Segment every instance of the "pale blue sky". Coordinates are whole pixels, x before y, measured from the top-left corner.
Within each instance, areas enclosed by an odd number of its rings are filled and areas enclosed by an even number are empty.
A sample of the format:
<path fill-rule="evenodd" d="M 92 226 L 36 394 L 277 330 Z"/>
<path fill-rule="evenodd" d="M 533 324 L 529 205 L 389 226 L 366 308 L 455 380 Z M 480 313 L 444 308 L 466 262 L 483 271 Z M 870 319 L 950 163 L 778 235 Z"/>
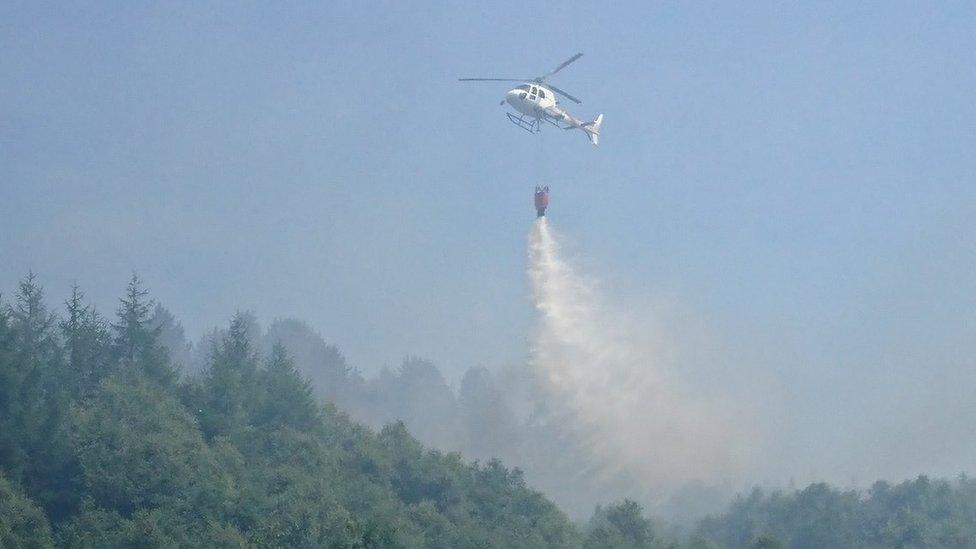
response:
<path fill-rule="evenodd" d="M 466 367 L 520 362 L 533 321 L 525 273 L 525 240 L 533 215 L 531 188 L 540 181 L 553 187 L 550 217 L 586 270 L 602 278 L 617 301 L 674 303 L 708 333 L 723 368 L 757 378 L 795 413 L 776 428 L 807 433 L 800 446 L 872 450 L 904 439 L 944 446 L 930 468 L 949 471 L 976 459 L 976 404 L 960 387 L 973 387 L 976 346 L 976 5 L 970 2 L 661 3 L 522 2 L 500 3 L 160 3 L 3 3 L 0 7 L 0 287 L 8 295 L 28 268 L 37 271 L 53 300 L 61 300 L 74 280 L 105 310 L 111 310 L 133 268 L 195 336 L 205 328 L 226 322 L 236 309 L 252 309 L 264 320 L 289 315 L 307 320 L 366 373 L 412 354 L 433 358 L 453 379 Z M 585 102 L 565 105 L 580 119 L 606 113 L 601 147 L 592 148 L 581 134 L 551 129 L 536 138 L 508 124 L 499 105 L 507 85 L 458 83 L 459 76 L 539 75 L 579 50 L 586 54 L 553 81 Z M 919 469 L 908 447 L 897 446 L 891 474 Z M 830 454 L 820 461 L 844 472 L 844 456 Z M 852 425 L 846 442 L 827 432 L 839 425 Z"/>

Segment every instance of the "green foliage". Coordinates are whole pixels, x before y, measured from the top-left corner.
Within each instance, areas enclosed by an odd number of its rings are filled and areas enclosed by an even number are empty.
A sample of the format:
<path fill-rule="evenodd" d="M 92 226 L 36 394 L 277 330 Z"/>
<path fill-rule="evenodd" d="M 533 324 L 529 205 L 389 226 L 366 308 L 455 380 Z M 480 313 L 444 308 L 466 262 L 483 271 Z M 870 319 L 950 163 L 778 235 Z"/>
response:
<path fill-rule="evenodd" d="M 150 329 L 156 332 L 158 345 L 165 350 L 175 370 L 182 370 L 192 366 L 192 347 L 187 340 L 182 324 L 165 307 L 157 303 L 150 321 Z"/>
<path fill-rule="evenodd" d="M 651 548 L 654 541 L 654 537 L 650 521 L 644 517 L 642 506 L 633 500 L 624 500 L 623 502 L 609 506 L 605 508 L 598 507 L 590 521 L 585 544 L 587 548 L 623 549 L 628 548 Z"/>
<path fill-rule="evenodd" d="M 413 432 L 426 443 L 439 448 L 452 448 L 459 439 L 460 415 L 454 393 L 438 369 L 428 361 L 412 357 L 404 360 L 397 372 L 384 370 L 379 377 L 370 381 L 366 386 L 363 400 L 367 405 L 359 405 L 361 417 L 368 418 L 375 426 L 394 421 L 401 421 L 410 426 Z"/>
<path fill-rule="evenodd" d="M 703 520 L 699 527 L 699 535 L 725 546 L 741 547 L 763 543 L 777 543 L 790 547 L 884 548 L 913 547 L 974 547 L 976 538 L 976 483 L 964 476 L 954 483 L 942 480 L 933 481 L 924 476 L 893 486 L 878 481 L 864 496 L 852 491 L 843 491 L 818 483 L 796 492 L 765 494 L 757 489 L 747 497 L 737 499 L 724 515 Z"/>
<path fill-rule="evenodd" d="M 472 548 L 544 547 L 673 548 L 657 536 L 639 504 L 630 500 L 597 509 L 582 535 L 559 509 L 539 493 L 527 487 L 521 470 L 507 468 L 498 459 L 468 463 L 458 454 L 426 449 L 397 421 L 376 433 L 355 423 L 331 404 L 321 405 L 283 346 L 277 344 L 263 357 L 252 316 L 238 313 L 216 340 L 201 375 L 179 380 L 165 349 L 189 353 L 177 322 L 161 308 L 151 317 L 152 304 L 136 276 L 130 281 L 115 324 L 106 324 L 75 287 L 60 319 L 46 309 L 37 279 L 30 273 L 21 283 L 13 304 L 0 303 L 0 547 L 363 547 Z M 689 539 L 688 547 L 814 548 L 974 547 L 976 538 L 976 481 L 963 477 L 954 482 L 920 478 L 894 486 L 879 482 L 864 494 L 817 484 L 789 493 L 756 491 L 735 501 L 724 514 L 703 520 Z M 433 365 L 411 358 L 397 371 L 365 385 L 330 348 L 314 343 L 307 354 L 332 360 L 328 376 L 336 393 L 352 388 L 378 407 L 387 397 L 400 399 L 393 408 L 427 426 L 429 440 L 461 428 L 503 440 L 516 431 L 487 372 L 474 370 L 464 379 L 459 401 Z M 479 451 L 488 453 L 497 443 L 486 441 Z M 159 343 L 165 329 L 169 343 Z"/>
<path fill-rule="evenodd" d="M 113 372 L 107 370 L 110 364 L 111 339 L 106 322 L 102 319 L 91 305 L 83 303 L 84 295 L 78 287 L 74 285 L 71 296 L 66 303 L 66 317 L 59 323 L 65 354 L 66 362 L 62 378 L 75 398 L 91 393 L 100 380 Z"/>
<path fill-rule="evenodd" d="M 52 411 L 57 410 L 45 389 L 53 378 L 53 372 L 59 361 L 59 350 L 53 328 L 56 319 L 46 311 L 43 301 L 43 293 L 32 272 L 21 282 L 15 305 L 2 307 L 0 315 L 0 413 L 0 461 L 8 475 L 17 480 L 29 475 L 31 452 L 44 445 L 47 427 L 52 423 Z"/>
<path fill-rule="evenodd" d="M 322 407 L 282 346 L 275 346 L 266 358 L 255 347 L 251 316 L 238 314 L 216 342 L 202 375 L 179 382 L 165 349 L 185 349 L 175 319 L 159 311 L 151 318 L 152 302 L 134 275 L 111 328 L 84 301 L 83 293 L 75 288 L 60 322 L 44 308 L 41 289 L 29 274 L 14 306 L 0 306 L 0 468 L 10 480 L 0 477 L 0 547 L 158 547 L 578 547 L 577 530 L 551 502 L 526 487 L 520 472 L 493 461 L 483 465 L 465 463 L 459 455 L 426 450 L 398 423 L 376 434 L 354 423 L 330 405 Z M 437 373 L 424 363 L 407 363 L 404 379 L 418 381 Z M 163 346 L 159 340 L 165 328 L 172 340 Z M 14 489 L 15 481 L 37 504 Z M 446 387 L 439 375 L 438 393 Z"/>
<path fill-rule="evenodd" d="M 174 386 L 178 374 L 172 367 L 166 351 L 158 342 L 160 327 L 153 327 L 151 312 L 154 306 L 154 301 L 147 299 L 148 291 L 142 287 L 142 283 L 137 274 L 133 273 L 117 312 L 118 320 L 111 325 L 115 333 L 114 346 L 120 369 L 131 375 L 142 375 L 155 382 L 167 386 Z"/>
<path fill-rule="evenodd" d="M 259 383 L 263 389 L 256 407 L 253 420 L 256 424 L 273 427 L 289 427 L 300 430 L 313 431 L 320 425 L 321 413 L 308 381 L 302 378 L 282 345 L 278 344 L 273 347 L 265 369 L 259 373 Z"/>
<path fill-rule="evenodd" d="M 265 348 L 270 349 L 280 345 L 288 350 L 289 355 L 293 357 L 295 363 L 310 366 L 302 371 L 322 399 L 342 405 L 353 404 L 348 397 L 351 389 L 361 382 L 357 375 L 347 363 L 337 347 L 327 344 L 322 337 L 304 322 L 294 319 L 278 319 L 271 323 L 264 338 Z"/>
<path fill-rule="evenodd" d="M 50 525 L 42 509 L 21 493 L 6 479 L 0 476 L 0 547 L 9 548 L 32 548 L 53 547 L 53 541 Z"/>
<path fill-rule="evenodd" d="M 749 549 L 781 549 L 784 547 L 783 543 L 773 536 L 767 535 L 761 535 L 752 541 L 749 545 Z"/>
<path fill-rule="evenodd" d="M 246 316 L 237 313 L 232 321 L 229 330 L 214 347 L 211 360 L 203 381 L 203 400 L 200 411 L 200 423 L 208 439 L 221 435 L 238 437 L 247 436 L 247 432 L 254 409 L 259 403 L 258 365 L 259 357 L 252 347 L 247 333 Z"/>
<path fill-rule="evenodd" d="M 84 490 L 98 507 L 115 511 L 127 518 L 140 509 L 164 506 L 182 507 L 191 504 L 194 497 L 203 497 L 203 492 L 220 487 L 209 449 L 204 442 L 193 418 L 174 397 L 153 384 L 142 381 L 123 382 L 120 378 L 112 377 L 103 382 L 94 395 L 79 405 L 72 419 L 72 443 L 80 464 Z"/>
<path fill-rule="evenodd" d="M 0 326 L 0 468 L 13 480 L 18 482 L 55 520 L 69 512 L 76 502 L 71 489 L 74 475 L 73 463 L 65 436 L 65 420 L 73 390 L 70 376 L 66 376 L 63 361 L 63 350 L 58 342 L 57 318 L 48 311 L 43 301 L 43 291 L 32 272 L 20 284 L 15 304 L 11 307 L 1 306 Z"/>

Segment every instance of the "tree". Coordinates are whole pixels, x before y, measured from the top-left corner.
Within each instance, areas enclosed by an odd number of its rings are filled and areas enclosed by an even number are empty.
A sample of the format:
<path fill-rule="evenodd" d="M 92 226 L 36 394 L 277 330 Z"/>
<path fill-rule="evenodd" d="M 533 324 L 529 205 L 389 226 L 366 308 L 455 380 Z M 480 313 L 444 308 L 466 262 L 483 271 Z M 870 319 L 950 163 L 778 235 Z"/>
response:
<path fill-rule="evenodd" d="M 177 373 L 171 366 L 166 351 L 158 344 L 159 328 L 152 327 L 150 312 L 153 308 L 154 302 L 147 299 L 148 291 L 142 288 L 142 283 L 137 274 L 133 273 L 117 312 L 118 320 L 112 326 L 115 332 L 115 353 L 124 372 L 144 375 L 149 379 L 164 386 L 174 386 L 177 379 Z"/>
<path fill-rule="evenodd" d="M 258 356 L 252 348 L 248 332 L 248 318 L 243 313 L 237 313 L 232 321 L 229 330 L 215 347 L 203 384 L 203 407 L 199 413 L 202 428 L 209 440 L 219 435 L 233 436 L 240 435 L 250 425 L 252 413 L 260 401 L 258 378 Z"/>
<path fill-rule="evenodd" d="M 22 383 L 23 371 L 15 351 L 15 336 L 12 324 L 12 309 L 0 300 L 0 466 L 9 472 L 13 468 L 18 468 L 25 458 L 24 449 L 21 447 L 15 414 L 19 412 L 21 401 L 20 388 Z"/>
<path fill-rule="evenodd" d="M 76 410 L 71 422 L 72 426 L 71 442 L 80 463 L 80 476 L 84 490 L 97 507 L 118 513 L 121 517 L 130 518 L 138 511 L 163 507 L 178 509 L 189 508 L 199 516 L 220 516 L 217 507 L 227 499 L 226 485 L 192 416 L 166 389 L 145 380 L 112 378 L 104 381 L 92 397 Z"/>
<path fill-rule="evenodd" d="M 654 537 L 650 521 L 643 516 L 643 509 L 641 505 L 634 501 L 627 499 L 622 502 L 604 508 L 598 507 L 590 521 L 585 546 L 589 548 L 648 548 L 652 546 Z"/>
<path fill-rule="evenodd" d="M 331 403 L 321 406 L 283 346 L 277 345 L 263 362 L 254 343 L 253 316 L 239 313 L 220 336 L 205 372 L 177 386 L 158 332 L 179 325 L 167 312 L 148 316 L 151 302 L 134 276 L 121 302 L 118 321 L 109 329 L 75 287 L 60 322 L 44 308 L 41 289 L 30 274 L 22 284 L 15 306 L 0 305 L 0 517 L 0 547 L 10 547 L 241 546 L 436 547 L 579 547 L 578 531 L 552 503 L 526 486 L 522 473 L 493 460 L 484 465 L 466 463 L 459 454 L 426 449 L 399 423 L 377 434 L 351 421 Z M 429 417 L 444 425 L 453 425 L 457 402 L 438 370 L 425 361 L 408 361 L 397 374 L 401 409 L 417 414 L 426 398 L 442 411 Z"/>
<path fill-rule="evenodd" d="M 49 523 L 42 509 L 18 490 L 4 477 L 0 475 L 0 547 L 19 548 L 32 548 L 53 547 L 53 540 Z"/>
<path fill-rule="evenodd" d="M 319 425 L 321 415 L 310 385 L 297 370 L 283 345 L 276 344 L 268 358 L 266 368 L 260 373 L 262 393 L 260 407 L 256 412 L 255 423 L 270 427 L 288 426 L 295 429 L 311 431 Z"/>
<path fill-rule="evenodd" d="M 323 338 L 304 322 L 294 319 L 277 319 L 269 326 L 264 339 L 266 349 L 270 349 L 279 344 L 283 345 L 297 368 L 310 382 L 317 395 L 324 399 L 342 406 L 351 405 L 350 393 L 354 393 L 354 371 L 346 362 L 345 358 L 335 346 L 327 344 Z"/>
<path fill-rule="evenodd" d="M 15 306 L 5 313 L 5 335 L 7 351 L 2 369 L 5 383 L 0 386 L 0 403 L 3 407 L 0 414 L 0 421 L 8 421 L 3 430 L 20 437 L 20 443 L 26 443 L 29 437 L 38 433 L 46 421 L 47 395 L 45 385 L 52 379 L 60 361 L 60 351 L 53 327 L 56 323 L 55 316 L 48 312 L 43 301 L 43 291 L 36 281 L 36 277 L 31 271 L 21 282 Z"/>
<path fill-rule="evenodd" d="M 74 504 L 72 457 L 65 439 L 63 419 L 71 403 L 67 384 L 63 378 L 62 351 L 58 344 L 56 316 L 48 311 L 43 300 L 43 291 L 32 272 L 20 282 L 16 305 L 8 311 L 5 325 L 7 352 L 0 354 L 0 375 L 4 382 L 0 389 L 0 469 L 4 469 L 11 479 L 18 482 L 56 519 L 69 511 Z"/>
<path fill-rule="evenodd" d="M 99 380 L 112 373 L 110 356 L 111 338 L 105 323 L 93 306 L 84 304 L 84 293 L 75 285 L 70 296 L 65 304 L 66 316 L 59 324 L 66 358 L 65 379 L 74 398 L 89 394 L 97 384 Z"/>
<path fill-rule="evenodd" d="M 513 450 L 519 447 L 519 433 L 517 420 L 488 370 L 483 368 L 470 368 L 462 379 L 458 400 L 464 432 L 464 448 L 466 455 L 479 458 L 502 457 L 514 454 Z"/>
<path fill-rule="evenodd" d="M 370 387 L 373 422 L 380 424 L 402 420 L 422 442 L 440 448 L 460 448 L 460 427 L 457 401 L 453 392 L 436 366 L 429 361 L 414 357 L 404 359 L 398 373 L 381 375 Z"/>
<path fill-rule="evenodd" d="M 175 369 L 185 371 L 192 366 L 192 347 L 186 338 L 182 324 L 176 319 L 172 313 L 160 304 L 156 303 L 149 325 L 151 330 L 157 332 L 157 342 L 164 349 Z"/>

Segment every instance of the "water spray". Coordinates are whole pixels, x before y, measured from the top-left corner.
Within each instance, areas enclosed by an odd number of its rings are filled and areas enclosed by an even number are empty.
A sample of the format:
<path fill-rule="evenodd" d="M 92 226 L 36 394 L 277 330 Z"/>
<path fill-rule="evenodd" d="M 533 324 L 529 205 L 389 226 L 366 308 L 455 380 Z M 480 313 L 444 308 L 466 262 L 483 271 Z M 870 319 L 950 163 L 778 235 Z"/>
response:
<path fill-rule="evenodd" d="M 595 282 L 577 273 L 561 256 L 558 244 L 546 218 L 541 216 L 534 222 L 529 239 L 529 273 L 534 304 L 539 316 L 531 351 L 531 367 L 545 393 L 552 421 L 569 427 L 580 445 L 592 457 L 593 467 L 603 478 L 626 476 L 637 480 L 645 493 L 671 488 L 691 480 L 716 480 L 724 476 L 736 462 L 732 432 L 726 418 L 709 404 L 695 399 L 673 374 L 648 334 L 633 333 L 631 324 L 601 301 Z"/>

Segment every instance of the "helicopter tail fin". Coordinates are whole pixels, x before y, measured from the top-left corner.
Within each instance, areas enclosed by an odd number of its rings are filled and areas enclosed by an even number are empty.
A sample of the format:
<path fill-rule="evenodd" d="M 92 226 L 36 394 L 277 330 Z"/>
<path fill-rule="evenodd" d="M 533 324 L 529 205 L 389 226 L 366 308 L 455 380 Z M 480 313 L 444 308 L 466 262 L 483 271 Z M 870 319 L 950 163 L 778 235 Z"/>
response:
<path fill-rule="evenodd" d="M 595 120 L 584 123 L 581 127 L 584 131 L 592 144 L 597 145 L 599 144 L 600 130 L 603 120 L 603 114 L 601 113 Z"/>

